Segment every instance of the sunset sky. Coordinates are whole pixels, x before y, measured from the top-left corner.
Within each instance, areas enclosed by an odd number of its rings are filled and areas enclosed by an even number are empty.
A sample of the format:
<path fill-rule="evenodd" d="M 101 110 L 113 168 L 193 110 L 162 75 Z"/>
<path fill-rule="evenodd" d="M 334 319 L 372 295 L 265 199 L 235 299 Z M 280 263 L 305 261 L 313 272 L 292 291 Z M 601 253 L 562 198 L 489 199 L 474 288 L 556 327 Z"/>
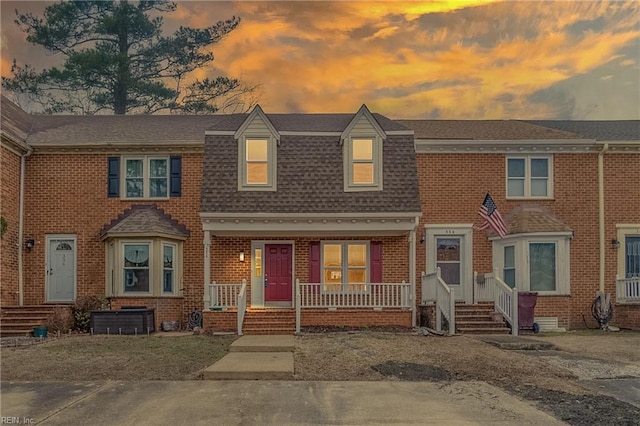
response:
<path fill-rule="evenodd" d="M 205 1 L 179 2 L 177 12 L 165 15 L 165 31 L 173 31 L 180 25 L 202 27 L 236 15 L 242 18 L 241 25 L 213 48 L 216 58 L 211 69 L 199 70 L 198 77 L 223 74 L 261 85 L 258 102 L 266 112 L 355 112 L 363 102 L 373 111 L 395 118 L 498 119 L 640 119 L 640 1 L 513 1 L 451 0 L 435 2 L 359 2 L 353 1 L 229 2 Z M 12 59 L 41 68 L 63 61 L 24 41 L 26 37 L 13 22 L 16 10 L 41 14 L 47 2 L 16 2 L 3 0 L 1 4 L 2 46 L 1 74 L 7 77 Z"/>

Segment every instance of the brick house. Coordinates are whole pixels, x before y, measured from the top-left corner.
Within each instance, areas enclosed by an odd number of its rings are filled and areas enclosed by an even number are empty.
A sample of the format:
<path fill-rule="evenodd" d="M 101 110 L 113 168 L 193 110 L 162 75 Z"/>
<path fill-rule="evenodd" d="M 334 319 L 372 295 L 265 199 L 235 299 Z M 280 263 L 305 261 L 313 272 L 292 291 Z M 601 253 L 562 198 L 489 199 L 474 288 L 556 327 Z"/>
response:
<path fill-rule="evenodd" d="M 352 114 L 265 114 L 259 106 L 249 114 L 201 116 L 30 116 L 2 97 L 2 216 L 8 224 L 2 239 L 2 307 L 70 303 L 84 295 L 105 295 L 115 310 L 124 305 L 143 305 L 155 309 L 157 327 L 165 320 L 183 321 L 193 309 L 203 311 L 205 328 L 273 333 L 313 325 L 411 325 L 436 318 L 434 274 L 438 267 L 445 287 L 454 290 L 455 299 L 468 305 L 492 301 L 486 284 L 494 281 L 539 293 L 536 315 L 548 327 L 582 328 L 585 319 L 592 325 L 591 305 L 598 289 L 612 294 L 615 325 L 639 327 L 638 263 L 640 242 L 639 122 L 564 122 L 391 120 L 364 107 Z M 504 238 L 479 230 L 478 209 L 486 192 L 491 193 L 511 232 Z"/>

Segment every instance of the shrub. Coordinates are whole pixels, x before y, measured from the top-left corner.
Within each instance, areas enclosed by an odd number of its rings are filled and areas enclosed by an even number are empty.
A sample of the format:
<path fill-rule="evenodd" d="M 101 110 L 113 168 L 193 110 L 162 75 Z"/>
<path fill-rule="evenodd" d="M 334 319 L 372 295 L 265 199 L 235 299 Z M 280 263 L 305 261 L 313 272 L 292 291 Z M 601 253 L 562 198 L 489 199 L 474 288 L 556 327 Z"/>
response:
<path fill-rule="evenodd" d="M 73 313 L 74 329 L 83 332 L 89 332 L 91 323 L 91 311 L 106 309 L 107 301 L 103 296 L 82 296 L 78 298 L 72 309 Z"/>
<path fill-rule="evenodd" d="M 53 309 L 51 314 L 47 317 L 45 321 L 45 325 L 48 331 L 53 332 L 58 332 L 65 333 L 74 328 L 74 318 L 71 309 L 68 307 L 55 306 Z"/>

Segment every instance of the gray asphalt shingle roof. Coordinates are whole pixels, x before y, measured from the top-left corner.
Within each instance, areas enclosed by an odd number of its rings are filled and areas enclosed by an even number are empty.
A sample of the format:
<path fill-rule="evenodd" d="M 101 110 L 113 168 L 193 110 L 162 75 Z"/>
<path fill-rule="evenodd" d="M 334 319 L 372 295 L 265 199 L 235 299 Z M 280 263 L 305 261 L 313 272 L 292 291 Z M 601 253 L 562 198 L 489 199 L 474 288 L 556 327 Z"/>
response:
<path fill-rule="evenodd" d="M 556 120 L 527 120 L 528 123 L 578 134 L 585 138 L 594 139 L 601 141 L 640 141 L 640 120 L 593 121 L 578 121 Z"/>
<path fill-rule="evenodd" d="M 126 210 L 109 224 L 104 226 L 99 234 L 101 238 L 118 235 L 128 234 L 159 234 L 180 237 L 188 237 L 190 234 L 185 225 L 180 223 L 155 205 L 132 205 L 131 208 Z"/>
<path fill-rule="evenodd" d="M 240 212 L 255 213 L 347 213 L 420 212 L 420 207 L 413 135 L 388 136 L 383 145 L 383 190 L 360 192 L 345 192 L 343 182 L 343 157 L 340 136 L 293 136 L 283 135 L 277 150 L 277 191 L 238 191 L 238 142 L 231 136 L 207 136 L 205 143 L 201 205 L 201 212 L 232 213 Z"/>
<path fill-rule="evenodd" d="M 565 131 L 544 127 L 521 121 L 505 120 L 397 120 L 397 122 L 413 130 L 417 139 L 444 140 L 527 140 L 538 139 L 542 140 L 571 139 L 579 139 L 583 136 Z"/>

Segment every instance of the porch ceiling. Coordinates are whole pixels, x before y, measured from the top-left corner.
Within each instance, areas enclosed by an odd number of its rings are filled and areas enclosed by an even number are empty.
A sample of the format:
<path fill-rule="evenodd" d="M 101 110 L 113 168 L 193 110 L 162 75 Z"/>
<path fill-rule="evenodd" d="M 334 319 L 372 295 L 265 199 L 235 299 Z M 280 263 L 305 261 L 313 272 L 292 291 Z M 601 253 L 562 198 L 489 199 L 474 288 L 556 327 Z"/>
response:
<path fill-rule="evenodd" d="M 204 231 L 210 231 L 217 236 L 283 237 L 304 236 L 328 236 L 332 235 L 349 236 L 385 236 L 404 235 L 417 228 L 420 213 L 363 214 L 249 214 L 245 213 L 229 214 L 201 213 L 201 218 Z"/>

